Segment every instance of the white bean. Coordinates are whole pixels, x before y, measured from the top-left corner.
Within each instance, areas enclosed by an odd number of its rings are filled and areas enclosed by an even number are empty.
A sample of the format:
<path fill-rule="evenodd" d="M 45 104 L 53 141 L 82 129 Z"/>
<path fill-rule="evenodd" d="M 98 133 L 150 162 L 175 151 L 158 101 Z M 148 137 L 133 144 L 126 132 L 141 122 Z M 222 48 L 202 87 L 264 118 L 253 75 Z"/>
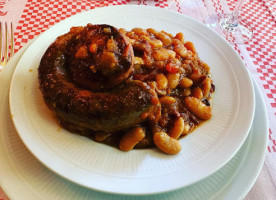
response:
<path fill-rule="evenodd" d="M 145 132 L 142 127 L 137 127 L 131 130 L 123 136 L 121 140 L 120 139 L 119 147 L 121 150 L 126 151 L 132 150 L 136 144 L 138 144 L 141 140 L 145 138 Z"/>
<path fill-rule="evenodd" d="M 178 140 L 175 139 L 169 136 L 167 133 L 163 132 L 158 132 L 154 134 L 153 139 L 155 145 L 162 151 L 168 154 L 176 154 L 180 152 L 182 148 Z"/>

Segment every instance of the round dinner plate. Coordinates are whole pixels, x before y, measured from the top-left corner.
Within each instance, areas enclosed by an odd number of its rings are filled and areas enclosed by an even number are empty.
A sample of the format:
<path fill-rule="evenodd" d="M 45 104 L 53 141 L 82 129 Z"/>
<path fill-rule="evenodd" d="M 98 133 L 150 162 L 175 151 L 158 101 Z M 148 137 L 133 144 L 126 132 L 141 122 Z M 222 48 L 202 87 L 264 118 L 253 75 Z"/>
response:
<path fill-rule="evenodd" d="M 38 37 L 28 48 L 18 63 L 12 79 L 10 90 L 10 106 L 12 118 L 17 131 L 22 140 L 29 150 L 46 166 L 60 175 L 74 182 L 86 187 L 101 191 L 122 194 L 152 194 L 174 190 L 194 183 L 214 173 L 230 160 L 238 151 L 248 135 L 253 119 L 255 106 L 253 85 L 249 75 L 240 58 L 226 41 L 202 24 L 186 16 L 159 8 L 135 6 L 116 6 L 102 8 L 89 11 L 71 17 L 57 24 Z M 44 104 L 39 88 L 37 70 L 42 56 L 50 44 L 54 41 L 56 37 L 69 31 L 72 26 L 86 25 L 87 23 L 98 24 L 110 24 L 116 27 L 122 27 L 128 30 L 135 27 L 152 28 L 159 30 L 164 30 L 171 33 L 183 32 L 187 41 L 193 41 L 201 59 L 210 65 L 213 79 L 217 89 L 214 96 L 213 105 L 213 115 L 212 119 L 197 129 L 190 135 L 180 140 L 182 151 L 174 156 L 166 155 L 155 149 L 134 150 L 127 153 L 106 145 L 97 143 L 89 139 L 69 132 L 61 128 L 52 114 Z"/>
<path fill-rule="evenodd" d="M 234 157 L 223 167 L 218 171 L 209 177 L 199 182 L 187 187 L 171 192 L 154 195 L 143 196 L 115 195 L 99 192 L 82 187 L 64 179 L 46 168 L 33 156 L 20 139 L 9 116 L 8 97 L 9 87 L 12 74 L 19 59 L 28 46 L 26 45 L 16 54 L 13 57 L 7 65 L 3 72 L 0 72 L 0 78 L 1 82 L 0 93 L 1 97 L 0 102 L 0 158 L 1 162 L 0 169 L 0 184 L 11 200 L 44 200 L 53 199 L 68 200 L 72 199 L 85 200 L 141 200 L 145 199 L 150 200 L 207 200 L 222 199 L 226 200 L 241 199 L 245 196 L 252 186 L 256 179 L 260 171 L 264 161 L 268 139 L 268 122 L 264 102 L 256 85 L 255 86 L 256 109 L 253 124 L 248 137 L 242 147 Z"/>

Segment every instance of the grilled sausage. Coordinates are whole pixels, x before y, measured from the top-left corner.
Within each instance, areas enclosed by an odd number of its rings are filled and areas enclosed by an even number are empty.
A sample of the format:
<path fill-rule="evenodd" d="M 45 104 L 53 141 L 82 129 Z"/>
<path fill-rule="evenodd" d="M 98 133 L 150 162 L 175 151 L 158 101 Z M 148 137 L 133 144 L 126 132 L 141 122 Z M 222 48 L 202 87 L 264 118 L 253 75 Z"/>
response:
<path fill-rule="evenodd" d="M 97 131 L 112 132 L 135 126 L 137 124 L 145 120 L 145 116 L 153 116 L 156 112 L 160 112 L 158 97 L 154 90 L 148 85 L 140 81 L 134 81 L 129 78 L 133 70 L 133 52 L 132 48 L 120 33 L 115 28 L 108 25 L 88 25 L 88 26 L 74 28 L 68 33 L 57 38 L 55 42 L 48 48 L 41 60 L 38 71 L 40 87 L 45 103 L 56 115 L 63 125 L 68 124 L 78 130 L 90 130 Z"/>

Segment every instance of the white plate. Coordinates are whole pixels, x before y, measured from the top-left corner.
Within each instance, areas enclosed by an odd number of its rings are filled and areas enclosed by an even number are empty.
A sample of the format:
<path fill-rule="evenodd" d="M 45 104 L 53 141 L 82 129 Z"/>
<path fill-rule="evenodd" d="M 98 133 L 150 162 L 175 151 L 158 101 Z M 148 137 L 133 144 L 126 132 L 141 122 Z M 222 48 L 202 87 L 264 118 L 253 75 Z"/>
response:
<path fill-rule="evenodd" d="M 78 184 L 101 191 L 124 194 L 151 194 L 168 191 L 183 187 L 205 178 L 219 169 L 234 156 L 245 140 L 252 123 L 254 112 L 254 91 L 249 75 L 244 66 L 242 61 L 232 48 L 221 38 L 202 24 L 186 16 L 159 8 L 135 6 L 114 6 L 88 11 L 72 17 L 56 25 L 37 38 L 24 54 L 18 64 L 12 80 L 10 92 L 10 106 L 15 126 L 24 143 L 37 158 L 48 167 L 62 176 Z M 187 40 L 194 42 L 201 58 L 211 66 L 211 71 L 217 89 L 214 97 L 213 116 L 211 120 L 199 128 L 192 134 L 180 140 L 183 149 L 177 156 L 168 156 L 154 149 L 144 150 L 136 150 L 126 153 L 111 147 L 94 142 L 84 137 L 78 136 L 60 128 L 43 102 L 38 86 L 37 69 L 41 58 L 47 48 L 54 40 L 58 36 L 68 31 L 71 26 L 85 25 L 89 22 L 95 24 L 105 23 L 128 29 L 135 27 L 152 27 L 158 30 L 165 30 L 171 33 L 183 32 Z"/>
<path fill-rule="evenodd" d="M 213 200 L 215 199 L 234 200 L 242 199 L 250 189 L 255 181 L 260 171 L 264 161 L 268 139 L 268 122 L 264 103 L 259 90 L 255 86 L 256 94 L 256 113 L 250 133 L 246 141 L 242 147 L 232 160 L 216 173 L 205 179 L 195 184 L 176 191 L 163 194 L 147 196 L 138 196 L 140 197 L 114 195 L 93 191 L 67 181 L 46 168 L 29 152 L 20 139 L 9 116 L 8 97 L 8 93 L 11 77 L 16 64 L 26 47 L 26 45 L 14 56 L 3 71 L 0 77 L 2 87 L 0 87 L 0 122 L 0 178 L 0 185 L 12 200 L 46 200 L 51 199 L 68 200 L 72 199 L 85 200 L 141 200 L 145 199 L 150 200 Z"/>

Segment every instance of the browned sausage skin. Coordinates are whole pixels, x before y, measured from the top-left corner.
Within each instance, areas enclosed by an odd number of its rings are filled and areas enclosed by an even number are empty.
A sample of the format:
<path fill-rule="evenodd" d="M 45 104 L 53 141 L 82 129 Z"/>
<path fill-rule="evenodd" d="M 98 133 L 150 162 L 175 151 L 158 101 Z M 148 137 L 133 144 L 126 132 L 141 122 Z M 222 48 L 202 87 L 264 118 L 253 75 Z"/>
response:
<path fill-rule="evenodd" d="M 50 109 L 54 111 L 61 123 L 71 130 L 83 132 L 90 130 L 96 131 L 113 132 L 135 126 L 135 125 L 147 119 L 143 116 L 151 116 L 152 120 L 160 110 L 160 106 L 157 95 L 153 89 L 148 85 L 140 81 L 127 80 L 133 71 L 133 48 L 117 30 L 117 29 L 108 25 L 88 25 L 85 27 L 76 27 L 70 30 L 70 32 L 57 38 L 55 42 L 48 48 L 42 59 L 38 70 L 40 86 L 45 102 Z"/>

